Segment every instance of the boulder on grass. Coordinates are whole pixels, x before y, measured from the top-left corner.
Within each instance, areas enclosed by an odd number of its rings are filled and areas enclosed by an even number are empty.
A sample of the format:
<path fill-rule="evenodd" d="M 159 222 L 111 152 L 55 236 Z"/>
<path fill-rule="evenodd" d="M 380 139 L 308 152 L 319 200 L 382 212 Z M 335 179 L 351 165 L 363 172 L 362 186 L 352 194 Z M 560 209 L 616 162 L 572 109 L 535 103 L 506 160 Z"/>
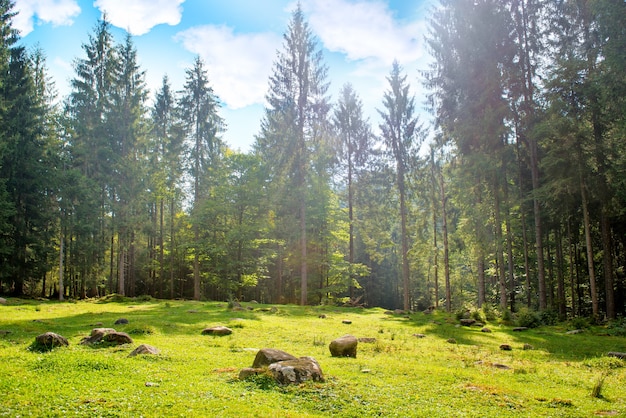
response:
<path fill-rule="evenodd" d="M 317 361 L 311 357 L 302 357 L 298 359 L 282 361 L 271 364 L 268 369 L 272 374 L 274 378 L 278 383 L 283 385 L 292 384 L 299 384 L 308 381 L 314 381 L 323 382 L 324 379 L 322 371 Z"/>
<path fill-rule="evenodd" d="M 129 354 L 129 357 L 137 356 L 138 355 L 156 355 L 160 353 L 161 352 L 157 348 L 150 345 L 144 344 L 143 344 L 139 346 Z"/>
<path fill-rule="evenodd" d="M 80 344 L 87 345 L 95 344 L 102 342 L 103 338 L 108 334 L 114 332 L 118 332 L 112 328 L 94 328 L 91 332 L 89 337 L 84 337 Z"/>
<path fill-rule="evenodd" d="M 5 298 L 1 298 L 0 296 L 0 304 L 2 305 L 6 305 L 7 301 Z"/>
<path fill-rule="evenodd" d="M 462 318 L 461 320 L 460 318 L 460 323 L 462 326 L 466 326 L 468 327 L 476 323 L 476 320 L 475 320 L 471 318 Z"/>
<path fill-rule="evenodd" d="M 277 362 L 289 360 L 294 360 L 298 359 L 294 356 L 281 350 L 269 348 L 265 348 L 258 351 L 255 357 L 252 367 L 254 369 L 259 369 L 270 365 Z"/>
<path fill-rule="evenodd" d="M 114 324 L 117 325 L 123 324 L 127 324 L 129 323 L 128 319 L 124 318 L 119 318 L 121 319 L 116 320 Z"/>
<path fill-rule="evenodd" d="M 50 350 L 56 347 L 68 346 L 69 344 L 66 338 L 58 334 L 51 332 L 47 332 L 37 336 L 34 344 L 35 348 L 42 350 Z"/>
<path fill-rule="evenodd" d="M 216 326 L 214 327 L 206 328 L 202 331 L 202 335 L 210 335 L 221 336 L 228 335 L 232 334 L 233 330 L 229 328 L 224 326 Z"/>
<path fill-rule="evenodd" d="M 127 333 L 121 332 L 111 332 L 105 335 L 102 339 L 103 342 L 116 345 L 130 344 L 134 343 L 132 339 Z"/>
<path fill-rule="evenodd" d="M 329 346 L 330 352 L 333 357 L 352 357 L 356 359 L 358 342 L 357 338 L 351 335 L 346 335 L 332 341 Z"/>

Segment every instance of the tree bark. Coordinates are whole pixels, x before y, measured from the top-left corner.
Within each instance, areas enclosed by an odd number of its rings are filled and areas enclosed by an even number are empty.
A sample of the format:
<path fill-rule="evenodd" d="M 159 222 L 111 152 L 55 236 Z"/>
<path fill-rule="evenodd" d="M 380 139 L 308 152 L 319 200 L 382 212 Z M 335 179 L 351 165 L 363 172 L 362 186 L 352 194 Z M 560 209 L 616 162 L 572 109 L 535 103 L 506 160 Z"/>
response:
<path fill-rule="evenodd" d="M 584 181 L 581 174 L 580 183 L 584 225 L 586 245 L 587 259 L 590 288 L 590 294 L 592 302 L 592 313 L 594 318 L 598 320 L 599 314 L 598 298 L 596 286 L 596 280 L 594 267 L 592 241 L 588 208 L 586 188 Z"/>

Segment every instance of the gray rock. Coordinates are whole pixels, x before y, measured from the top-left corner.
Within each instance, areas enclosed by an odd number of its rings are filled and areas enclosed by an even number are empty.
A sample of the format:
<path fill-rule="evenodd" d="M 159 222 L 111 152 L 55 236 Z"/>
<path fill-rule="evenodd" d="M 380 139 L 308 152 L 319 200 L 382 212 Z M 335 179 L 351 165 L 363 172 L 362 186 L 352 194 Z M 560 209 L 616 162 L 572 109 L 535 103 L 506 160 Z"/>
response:
<path fill-rule="evenodd" d="M 519 332 L 520 332 L 528 330 L 528 327 L 516 327 L 512 329 L 514 330 L 512 331 Z"/>
<path fill-rule="evenodd" d="M 115 332 L 111 332 L 106 334 L 102 339 L 103 342 L 116 345 L 130 344 L 134 343 L 133 342 L 132 338 L 127 334 L 123 332 Z"/>
<path fill-rule="evenodd" d="M 39 335 L 35 338 L 35 344 L 40 348 L 49 350 L 56 347 L 68 346 L 69 344 L 66 338 L 58 334 L 51 332 L 46 332 L 46 333 Z"/>
<path fill-rule="evenodd" d="M 468 327 L 472 325 L 477 322 L 474 319 L 470 318 L 463 318 L 460 320 L 460 324 L 463 326 L 467 326 Z"/>
<path fill-rule="evenodd" d="M 341 321 L 343 322 L 341 323 L 346 324 L 352 324 L 352 321 L 350 320 L 345 319 Z"/>
<path fill-rule="evenodd" d="M 108 334 L 114 332 L 118 332 L 112 328 L 94 328 L 91 332 L 89 337 L 84 337 L 80 344 L 85 345 L 89 345 L 98 343 L 102 342 L 103 338 Z"/>
<path fill-rule="evenodd" d="M 131 357 L 139 355 L 156 355 L 160 353 L 160 350 L 159 350 L 155 347 L 145 344 L 143 344 L 139 346 L 129 354 L 129 357 Z"/>
<path fill-rule="evenodd" d="M 221 336 L 228 335 L 232 334 L 233 330 L 229 328 L 224 326 L 217 326 L 213 327 L 207 328 L 202 331 L 202 335 L 210 335 Z"/>
<path fill-rule="evenodd" d="M 359 339 L 358 337 L 358 342 L 365 343 L 374 343 L 378 340 L 376 338 L 370 337 L 360 337 Z"/>
<path fill-rule="evenodd" d="M 481 330 L 481 332 L 487 333 L 491 333 L 492 331 L 491 329 L 487 327 L 483 327 Z"/>
<path fill-rule="evenodd" d="M 584 332 L 585 331 L 581 329 L 577 329 L 575 330 L 571 330 L 566 332 L 567 335 L 572 335 L 579 334 Z"/>
<path fill-rule="evenodd" d="M 316 381 L 323 382 L 324 380 L 323 374 L 321 368 L 316 360 L 311 357 L 302 357 L 298 359 L 282 361 L 271 364 L 268 369 L 272 374 L 275 380 L 280 384 L 286 385 L 289 384 L 299 384 L 308 381 Z"/>
<path fill-rule="evenodd" d="M 346 335 L 332 341 L 329 346 L 330 352 L 333 357 L 351 357 L 356 358 L 357 354 L 357 350 L 358 342 L 357 338 L 351 335 Z"/>
<path fill-rule="evenodd" d="M 413 334 L 414 337 L 419 338 L 425 338 L 426 336 L 426 335 L 421 333 L 420 333 Z"/>
<path fill-rule="evenodd" d="M 512 349 L 511 345 L 507 344 L 502 344 L 499 346 L 500 350 L 507 351 L 511 351 Z"/>
<path fill-rule="evenodd" d="M 128 319 L 124 318 L 119 318 L 121 319 L 116 320 L 114 324 L 117 325 L 123 324 L 127 324 L 129 323 Z"/>
<path fill-rule="evenodd" d="M 281 350 L 269 348 L 265 348 L 258 351 L 256 355 L 253 363 L 252 368 L 257 369 L 265 367 L 277 362 L 289 360 L 294 360 L 298 359 L 294 356 Z"/>
<path fill-rule="evenodd" d="M 5 305 L 7 304 L 7 300 L 5 298 L 1 298 L 0 296 L 0 303 L 1 305 Z"/>

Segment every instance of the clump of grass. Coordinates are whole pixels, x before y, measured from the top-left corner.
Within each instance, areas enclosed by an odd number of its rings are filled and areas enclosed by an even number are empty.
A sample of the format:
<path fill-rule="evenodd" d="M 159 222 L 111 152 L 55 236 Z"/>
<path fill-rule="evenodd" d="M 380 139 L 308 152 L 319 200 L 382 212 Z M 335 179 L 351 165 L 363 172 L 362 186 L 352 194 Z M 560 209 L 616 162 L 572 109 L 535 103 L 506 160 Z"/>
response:
<path fill-rule="evenodd" d="M 325 346 L 326 344 L 323 338 L 321 338 L 314 336 L 313 339 L 313 345 L 316 346 Z"/>
<path fill-rule="evenodd" d="M 604 372 L 599 376 L 594 385 L 592 390 L 591 397 L 600 399 L 603 398 L 602 392 L 605 381 L 609 374 L 608 372 Z"/>
<path fill-rule="evenodd" d="M 139 325 L 141 326 L 135 328 L 128 331 L 127 332 L 128 334 L 137 335 L 151 335 L 156 333 L 156 329 L 152 326 L 148 325 Z"/>

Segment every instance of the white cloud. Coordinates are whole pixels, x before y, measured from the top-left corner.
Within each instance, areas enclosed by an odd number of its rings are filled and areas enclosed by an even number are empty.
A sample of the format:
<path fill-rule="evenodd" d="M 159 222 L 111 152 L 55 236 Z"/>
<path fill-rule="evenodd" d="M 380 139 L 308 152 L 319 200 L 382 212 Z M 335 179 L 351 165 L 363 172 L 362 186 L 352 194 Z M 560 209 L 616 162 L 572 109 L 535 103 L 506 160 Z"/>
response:
<path fill-rule="evenodd" d="M 76 1 L 77 0 L 16 0 L 14 10 L 19 13 L 13 19 L 13 27 L 20 31 L 20 36 L 27 36 L 34 28 L 35 17 L 39 23 L 51 23 L 56 26 L 65 25 L 71 25 L 73 22 L 73 18 L 79 15 L 81 10 Z"/>
<path fill-rule="evenodd" d="M 347 59 L 354 61 L 365 60 L 373 60 L 380 61 L 382 65 L 389 66 L 395 58 L 401 63 L 408 63 L 419 59 L 424 55 L 422 39 L 425 27 L 423 22 L 401 21 L 395 18 L 387 3 L 379 0 L 358 1 L 340 0 L 313 0 L 301 3 L 310 25 L 326 48 L 332 51 L 346 54 Z"/>
<path fill-rule="evenodd" d="M 232 109 L 242 108 L 252 104 L 264 103 L 264 97 L 267 90 L 268 80 L 276 53 L 281 43 L 281 37 L 272 33 L 252 33 L 236 34 L 231 27 L 207 25 L 189 29 L 177 34 L 176 40 L 182 42 L 185 49 L 198 55 L 204 60 L 208 67 L 209 79 L 215 91 L 223 102 Z"/>
<path fill-rule="evenodd" d="M 105 13 L 111 24 L 126 30 L 133 35 L 142 35 L 148 33 L 153 27 L 164 23 L 174 26 L 180 23 L 182 15 L 182 9 L 181 5 L 186 0 L 95 0 L 93 5 Z"/>

